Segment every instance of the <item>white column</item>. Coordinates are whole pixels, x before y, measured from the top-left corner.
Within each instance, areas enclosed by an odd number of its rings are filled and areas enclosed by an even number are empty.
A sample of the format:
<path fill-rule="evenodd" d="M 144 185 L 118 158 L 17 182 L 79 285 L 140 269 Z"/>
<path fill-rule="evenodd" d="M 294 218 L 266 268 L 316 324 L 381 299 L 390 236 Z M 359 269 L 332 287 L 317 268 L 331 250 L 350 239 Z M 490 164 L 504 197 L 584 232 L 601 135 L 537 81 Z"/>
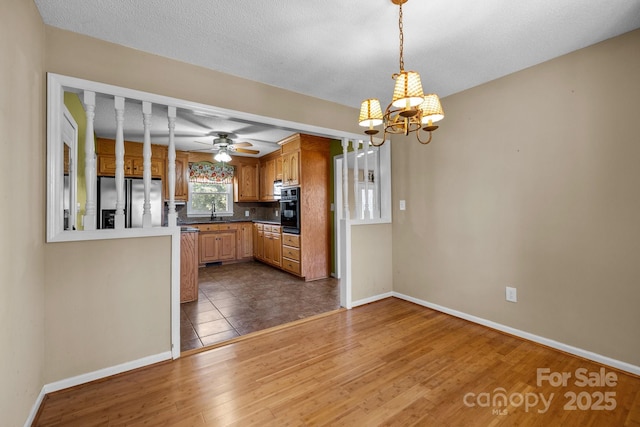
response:
<path fill-rule="evenodd" d="M 144 101 L 142 106 L 143 114 L 144 133 L 143 152 L 143 173 L 144 193 L 143 216 L 142 220 L 143 228 L 152 227 L 151 208 L 150 198 L 151 182 L 151 145 L 150 132 L 152 112 L 152 105 L 150 102 Z"/>
<path fill-rule="evenodd" d="M 168 123 L 169 135 L 168 158 L 168 187 L 169 195 L 168 214 L 167 225 L 174 228 L 177 224 L 177 215 L 175 207 L 175 184 L 176 180 L 175 165 L 176 156 L 175 147 L 175 131 L 176 107 L 168 106 Z"/>
<path fill-rule="evenodd" d="M 354 165 L 353 169 L 354 177 L 354 193 L 355 215 L 356 219 L 360 219 L 360 209 L 361 203 L 358 190 L 359 184 L 359 179 L 358 156 L 360 141 L 354 141 Z"/>
<path fill-rule="evenodd" d="M 97 183 L 96 172 L 95 146 L 94 133 L 95 103 L 95 92 L 88 91 L 84 91 L 84 101 L 86 112 L 85 156 L 85 175 L 86 195 L 85 214 L 83 218 L 83 226 L 84 230 L 96 230 L 96 187 Z"/>
<path fill-rule="evenodd" d="M 375 211 L 374 213 L 376 218 L 381 218 L 380 193 L 381 189 L 380 188 L 379 169 L 380 157 L 380 147 L 371 147 L 375 154 L 374 159 L 373 173 L 374 185 L 374 203 Z"/>
<path fill-rule="evenodd" d="M 124 213 L 125 205 L 124 182 L 124 134 L 123 134 L 125 98 L 116 96 L 114 99 L 116 122 L 116 136 L 115 145 L 116 167 L 115 175 L 116 193 L 116 208 L 114 229 L 125 229 L 125 217 Z"/>
<path fill-rule="evenodd" d="M 364 153 L 364 170 L 363 174 L 364 180 L 364 186 L 365 194 L 363 202 L 364 204 L 364 219 L 371 219 L 369 200 L 368 196 L 369 192 L 369 181 L 368 176 L 369 168 L 368 164 L 369 150 L 369 141 L 361 141 L 363 145 Z"/>
<path fill-rule="evenodd" d="M 349 209 L 348 181 L 348 148 L 349 142 L 348 138 L 343 138 L 342 141 L 343 157 L 342 168 L 343 180 L 342 178 L 343 190 L 343 219 L 349 219 L 350 214 Z"/>

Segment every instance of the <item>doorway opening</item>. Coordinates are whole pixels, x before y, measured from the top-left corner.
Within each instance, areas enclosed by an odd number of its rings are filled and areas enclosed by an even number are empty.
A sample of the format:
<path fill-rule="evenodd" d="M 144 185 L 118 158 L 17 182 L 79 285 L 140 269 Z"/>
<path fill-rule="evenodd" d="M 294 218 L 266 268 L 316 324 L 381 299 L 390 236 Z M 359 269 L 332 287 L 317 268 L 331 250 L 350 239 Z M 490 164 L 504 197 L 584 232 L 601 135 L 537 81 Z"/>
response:
<path fill-rule="evenodd" d="M 240 263 L 208 266 L 199 269 L 199 290 L 197 301 L 180 304 L 180 323 L 181 351 L 184 352 L 214 345 L 245 335 L 335 310 L 340 308 L 340 285 L 338 279 L 330 278 L 306 282 L 287 273 L 256 261 Z"/>

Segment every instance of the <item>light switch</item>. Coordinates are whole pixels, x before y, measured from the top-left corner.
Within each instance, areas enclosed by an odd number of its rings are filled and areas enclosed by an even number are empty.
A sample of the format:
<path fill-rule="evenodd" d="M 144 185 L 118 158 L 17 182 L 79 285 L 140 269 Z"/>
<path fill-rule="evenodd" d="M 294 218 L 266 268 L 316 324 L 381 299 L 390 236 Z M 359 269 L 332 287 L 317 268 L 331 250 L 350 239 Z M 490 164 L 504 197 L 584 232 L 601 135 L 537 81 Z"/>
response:
<path fill-rule="evenodd" d="M 400 200 L 399 203 L 399 209 L 402 211 L 406 210 L 406 201 L 404 200 Z"/>

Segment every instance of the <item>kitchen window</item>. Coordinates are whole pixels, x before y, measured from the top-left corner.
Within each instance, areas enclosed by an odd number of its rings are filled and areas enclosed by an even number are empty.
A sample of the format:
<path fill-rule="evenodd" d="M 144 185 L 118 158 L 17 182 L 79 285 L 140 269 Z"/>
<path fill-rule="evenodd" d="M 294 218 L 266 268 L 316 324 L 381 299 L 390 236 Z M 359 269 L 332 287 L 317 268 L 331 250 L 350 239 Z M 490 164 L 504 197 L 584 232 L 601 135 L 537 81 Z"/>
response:
<path fill-rule="evenodd" d="M 234 171 L 233 167 L 223 163 L 215 164 L 207 162 L 199 162 L 195 163 L 189 163 L 189 180 L 188 187 L 189 197 L 187 205 L 187 216 L 229 216 L 233 215 L 233 175 Z"/>
<path fill-rule="evenodd" d="M 187 216 L 208 216 L 214 214 L 217 216 L 229 216 L 233 214 L 233 184 L 206 183 L 196 182 L 189 182 L 189 200 L 187 204 Z"/>

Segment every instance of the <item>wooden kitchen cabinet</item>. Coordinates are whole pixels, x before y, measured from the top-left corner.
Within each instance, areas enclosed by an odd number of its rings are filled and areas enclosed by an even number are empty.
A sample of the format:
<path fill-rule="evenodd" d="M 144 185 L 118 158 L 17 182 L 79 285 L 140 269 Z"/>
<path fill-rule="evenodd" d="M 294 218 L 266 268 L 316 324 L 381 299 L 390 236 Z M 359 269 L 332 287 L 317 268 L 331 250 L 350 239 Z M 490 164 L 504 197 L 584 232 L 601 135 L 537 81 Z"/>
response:
<path fill-rule="evenodd" d="M 264 261 L 274 266 L 281 266 L 282 255 L 281 234 L 281 227 L 272 225 L 264 225 Z"/>
<path fill-rule="evenodd" d="M 300 236 L 298 235 L 283 233 L 282 236 L 282 267 L 284 270 L 299 276 L 301 274 L 300 255 Z"/>
<path fill-rule="evenodd" d="M 180 249 L 180 303 L 198 300 L 198 266 L 199 262 L 198 249 L 198 232 L 181 232 Z"/>
<path fill-rule="evenodd" d="M 254 223 L 253 228 L 253 252 L 254 258 L 260 260 L 264 260 L 264 235 L 263 224 L 258 223 Z"/>
<path fill-rule="evenodd" d="M 277 225 L 271 225 L 267 224 L 255 223 L 253 228 L 254 230 L 254 257 L 259 260 L 274 266 L 280 268 L 282 260 L 281 227 Z"/>
<path fill-rule="evenodd" d="M 111 139 L 97 138 L 96 144 L 97 164 L 97 176 L 115 176 L 116 168 L 115 145 L 115 141 Z M 143 177 L 144 163 L 143 148 L 143 144 L 129 141 L 124 141 L 124 148 L 125 152 L 124 161 L 124 172 L 126 177 Z M 166 154 L 166 147 L 151 144 L 151 177 L 165 179 L 164 175 Z"/>
<path fill-rule="evenodd" d="M 234 202 L 255 202 L 259 201 L 259 167 L 258 163 L 239 163 L 234 174 Z"/>
<path fill-rule="evenodd" d="M 277 179 L 282 179 L 282 158 L 279 150 L 264 156 L 260 160 L 260 201 L 270 202 L 272 201 L 276 201 L 274 193 L 274 182 Z M 280 178 L 277 177 L 278 163 L 280 170 Z"/>
<path fill-rule="evenodd" d="M 142 157 L 130 156 L 125 155 L 124 162 L 124 169 L 125 177 L 143 177 L 144 164 L 144 160 Z M 116 170 L 116 159 L 115 155 L 100 155 L 98 158 L 98 165 L 97 172 L 98 176 L 115 176 Z M 151 176 L 154 178 L 163 178 L 164 160 L 162 159 L 151 159 Z"/>
<path fill-rule="evenodd" d="M 204 264 L 212 262 L 227 261 L 236 259 L 236 233 L 231 231 L 211 232 L 201 233 L 199 242 L 200 264 Z"/>
<path fill-rule="evenodd" d="M 188 165 L 189 153 L 178 151 L 176 152 L 175 169 L 175 201 L 188 201 Z M 163 181 L 165 200 L 169 200 L 169 189 L 168 182 L 169 170 L 168 161 L 167 163 L 165 176 L 168 178 Z"/>
<path fill-rule="evenodd" d="M 247 259 L 252 258 L 254 253 L 253 248 L 253 223 L 247 222 L 238 224 L 237 239 L 237 259 Z"/>
<path fill-rule="evenodd" d="M 283 186 L 295 186 L 300 184 L 299 176 L 300 176 L 300 151 L 292 151 L 294 152 L 283 153 L 282 158 L 282 176 Z"/>
<path fill-rule="evenodd" d="M 300 235 L 291 235 L 286 233 L 282 235 L 283 253 L 282 266 L 284 270 L 302 277 L 309 281 L 328 277 L 330 273 L 330 206 L 329 191 L 330 139 L 302 134 L 294 134 L 280 142 L 283 162 L 283 185 L 296 185 L 300 187 Z"/>
<path fill-rule="evenodd" d="M 280 180 L 280 182 L 283 178 L 283 161 L 281 156 L 279 156 L 275 161 L 275 180 Z"/>

